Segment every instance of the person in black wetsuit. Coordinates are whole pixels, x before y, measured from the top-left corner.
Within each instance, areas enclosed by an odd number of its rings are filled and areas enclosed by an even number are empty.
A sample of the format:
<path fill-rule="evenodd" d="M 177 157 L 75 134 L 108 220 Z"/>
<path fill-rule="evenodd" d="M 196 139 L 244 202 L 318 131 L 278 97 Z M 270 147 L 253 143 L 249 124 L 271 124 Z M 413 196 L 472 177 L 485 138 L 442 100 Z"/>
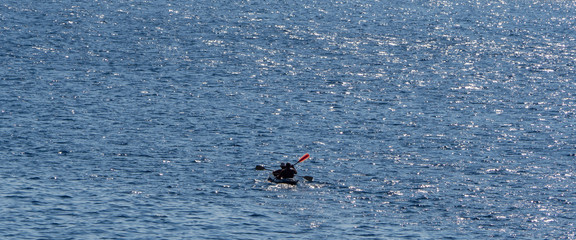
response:
<path fill-rule="evenodd" d="M 285 168 L 285 163 L 281 163 L 280 168 L 281 166 L 281 169 L 274 171 L 273 170 L 273 174 L 276 178 L 280 179 L 279 174 L 280 176 L 280 174 Z"/>
<path fill-rule="evenodd" d="M 297 174 L 297 172 L 294 166 L 289 163 L 286 163 L 285 167 L 282 169 L 281 170 L 278 175 L 274 175 L 279 179 L 292 178 Z"/>

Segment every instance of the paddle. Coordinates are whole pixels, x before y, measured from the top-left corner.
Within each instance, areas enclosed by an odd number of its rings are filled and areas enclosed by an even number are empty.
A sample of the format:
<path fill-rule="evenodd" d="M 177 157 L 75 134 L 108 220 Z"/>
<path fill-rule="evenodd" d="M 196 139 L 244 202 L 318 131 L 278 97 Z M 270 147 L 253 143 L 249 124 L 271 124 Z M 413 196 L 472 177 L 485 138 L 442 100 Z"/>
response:
<path fill-rule="evenodd" d="M 309 158 L 311 156 L 307 153 L 301 157 L 297 163 L 293 164 L 294 166 L 301 162 L 302 162 Z"/>
<path fill-rule="evenodd" d="M 308 181 L 313 181 L 314 178 L 311 176 L 304 176 L 302 177 Z"/>

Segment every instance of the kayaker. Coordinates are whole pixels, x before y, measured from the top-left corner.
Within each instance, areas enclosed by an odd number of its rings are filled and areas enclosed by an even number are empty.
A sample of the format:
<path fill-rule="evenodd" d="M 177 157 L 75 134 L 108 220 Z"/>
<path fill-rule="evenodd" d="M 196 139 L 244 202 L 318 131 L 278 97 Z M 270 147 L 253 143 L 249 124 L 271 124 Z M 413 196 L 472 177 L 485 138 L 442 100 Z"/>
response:
<path fill-rule="evenodd" d="M 285 163 L 281 163 L 280 165 L 281 169 L 274 171 L 273 170 L 273 175 L 277 178 L 279 178 L 279 176 L 282 171 L 282 169 L 283 171 L 285 167 Z"/>
<path fill-rule="evenodd" d="M 282 169 L 276 177 L 279 179 L 292 178 L 297 174 L 297 172 L 294 166 L 289 163 L 286 163 L 285 167 Z"/>

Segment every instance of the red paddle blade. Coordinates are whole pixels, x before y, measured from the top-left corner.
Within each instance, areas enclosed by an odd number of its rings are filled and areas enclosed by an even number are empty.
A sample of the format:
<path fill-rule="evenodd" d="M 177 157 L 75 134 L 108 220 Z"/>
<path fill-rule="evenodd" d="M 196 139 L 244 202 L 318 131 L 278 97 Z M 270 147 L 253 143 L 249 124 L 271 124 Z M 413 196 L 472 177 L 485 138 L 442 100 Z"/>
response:
<path fill-rule="evenodd" d="M 311 156 L 307 153 L 301 157 L 297 163 L 303 162 L 304 161 L 310 157 Z"/>

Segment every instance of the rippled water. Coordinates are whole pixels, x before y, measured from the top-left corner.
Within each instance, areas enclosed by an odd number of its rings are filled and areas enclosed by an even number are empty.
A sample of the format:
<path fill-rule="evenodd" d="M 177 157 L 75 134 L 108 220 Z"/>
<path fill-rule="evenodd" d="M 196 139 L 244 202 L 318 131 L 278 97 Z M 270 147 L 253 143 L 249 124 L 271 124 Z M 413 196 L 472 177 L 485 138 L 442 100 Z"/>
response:
<path fill-rule="evenodd" d="M 507 238 L 530 239 L 576 239 L 575 217 L 576 95 L 576 4 L 572 1 L 219 1 L 6 1 L 0 2 L 0 233 L 3 239 L 329 239 L 464 239 Z M 294 162 L 306 152 L 313 157 L 297 166 L 300 174 L 315 177 L 294 187 L 267 183 L 268 172 L 253 170 L 257 164 L 274 170 L 281 162 Z"/>

